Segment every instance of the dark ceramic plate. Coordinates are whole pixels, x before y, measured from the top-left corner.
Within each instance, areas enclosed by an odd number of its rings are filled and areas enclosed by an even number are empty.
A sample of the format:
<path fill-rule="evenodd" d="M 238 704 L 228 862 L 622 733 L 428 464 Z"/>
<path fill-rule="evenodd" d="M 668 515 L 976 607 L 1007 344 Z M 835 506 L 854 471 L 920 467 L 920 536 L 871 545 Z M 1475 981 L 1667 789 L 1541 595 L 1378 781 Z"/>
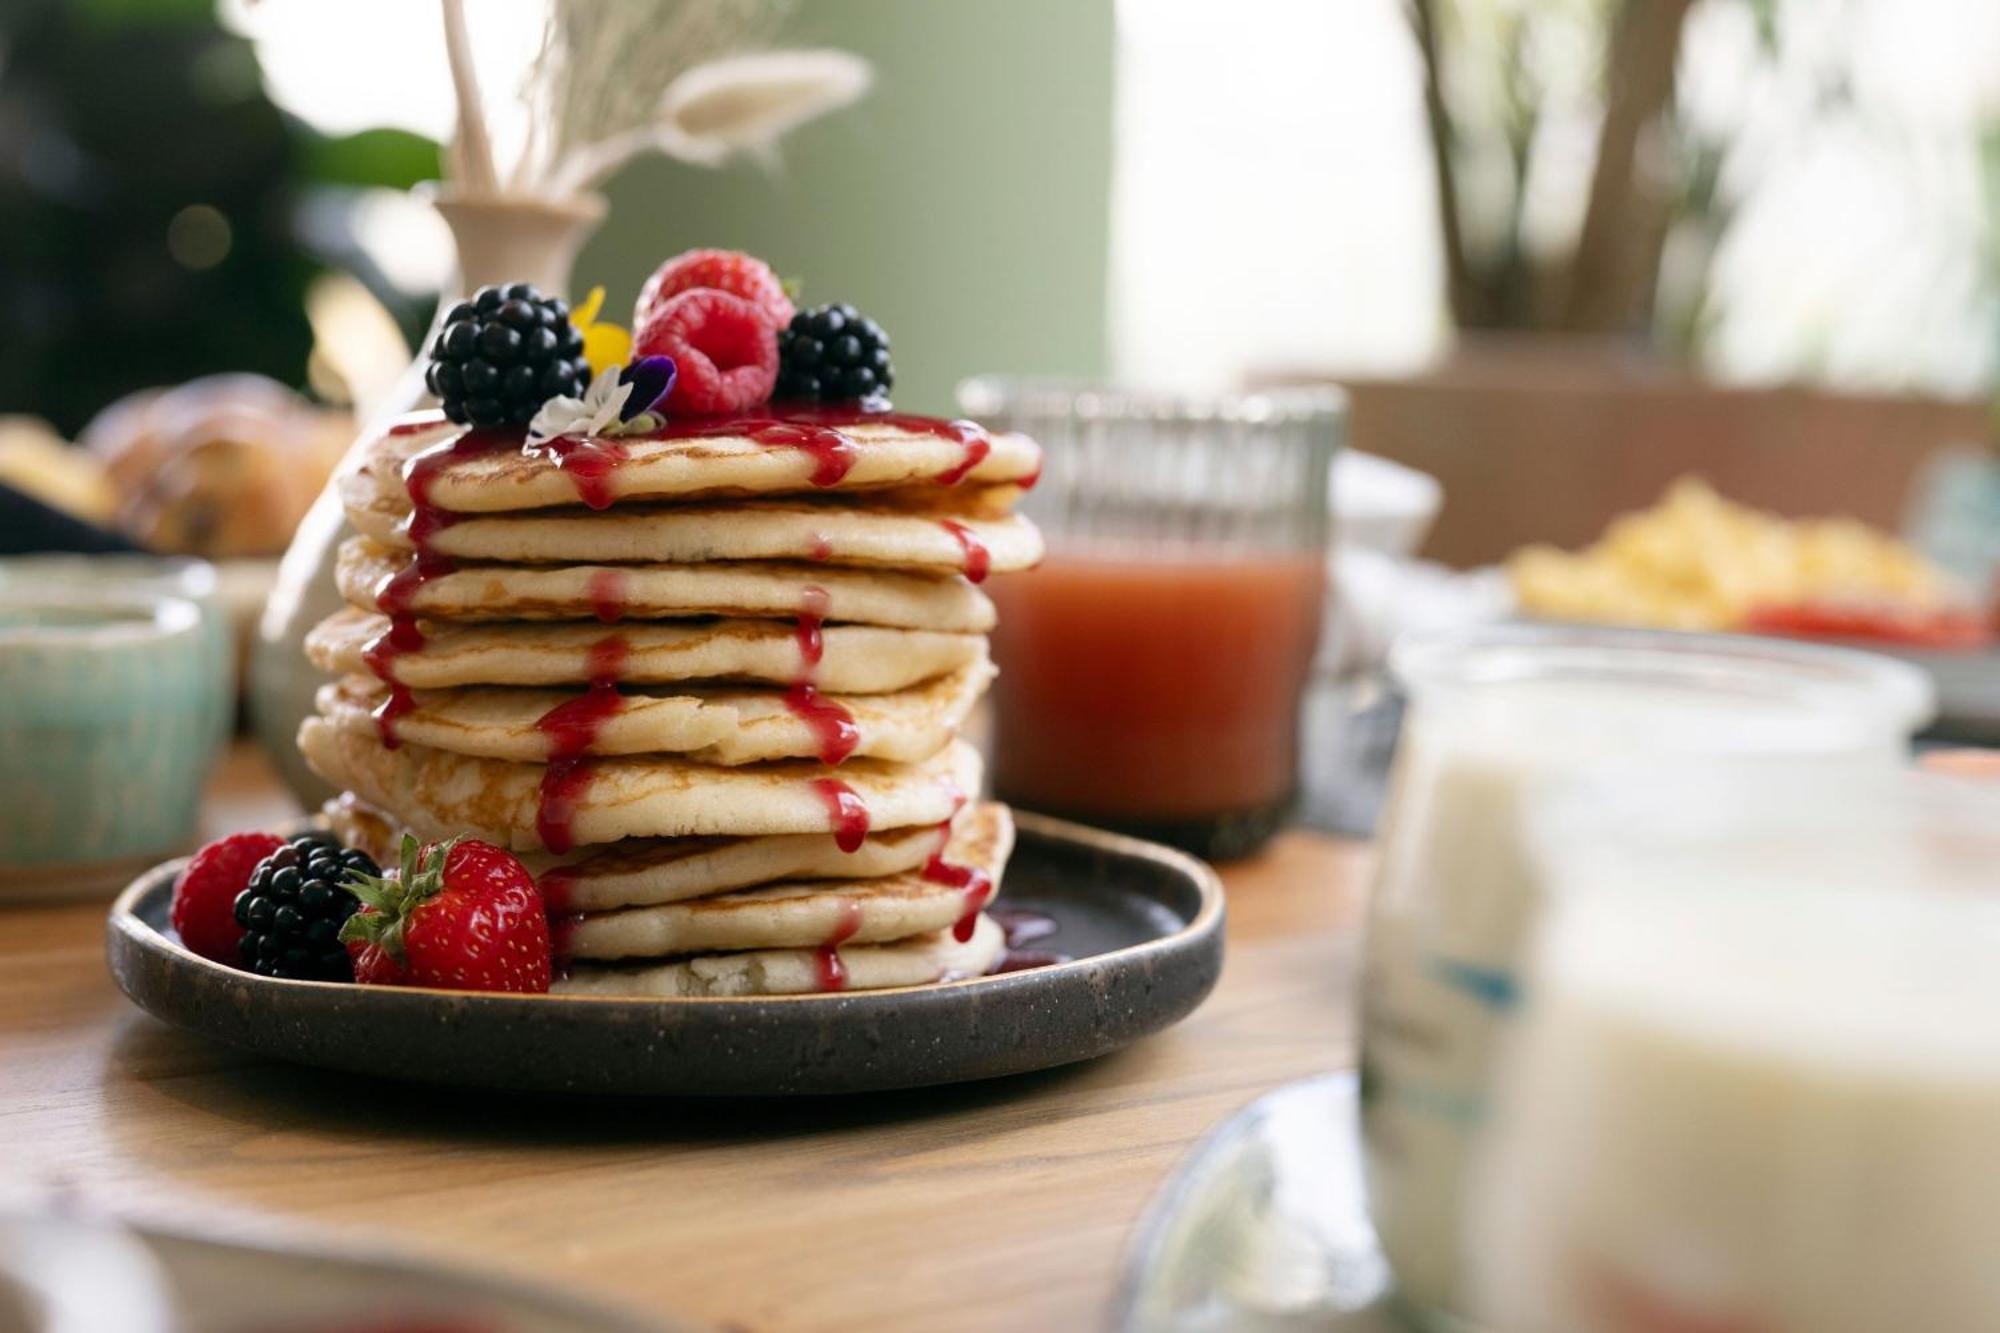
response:
<path fill-rule="evenodd" d="M 841 1093 L 925 1086 L 1010 1075 L 1097 1057 L 1167 1027 L 1190 1013 L 1213 988 L 1222 956 L 1222 891 L 1212 870 L 1177 851 L 1024 812 L 998 906 L 1046 913 L 1058 929 L 1033 947 L 1069 955 L 1072 961 L 1005 974 L 896 990 L 763 998 L 657 999 L 502 995 L 273 980 L 209 962 L 183 949 L 166 924 L 175 862 L 162 864 L 135 881 L 111 908 L 107 959 L 115 979 L 131 1000 L 166 1022 L 266 1056 L 341 1070 L 467 1087 L 645 1096 L 737 1096 Z"/>

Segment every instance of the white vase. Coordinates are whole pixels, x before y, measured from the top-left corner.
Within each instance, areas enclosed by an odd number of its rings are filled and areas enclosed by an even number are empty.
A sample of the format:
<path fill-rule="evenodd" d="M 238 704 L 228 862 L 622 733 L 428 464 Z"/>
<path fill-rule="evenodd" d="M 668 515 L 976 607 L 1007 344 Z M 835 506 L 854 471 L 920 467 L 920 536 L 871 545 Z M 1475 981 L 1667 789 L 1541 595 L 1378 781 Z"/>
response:
<path fill-rule="evenodd" d="M 295 743 L 299 723 L 314 710 L 314 694 L 327 679 L 303 656 L 304 635 L 342 605 L 332 574 L 338 546 L 352 533 L 331 482 L 308 512 L 281 563 L 275 587 L 263 615 L 250 661 L 248 703 L 254 732 L 289 787 L 309 811 L 333 794 L 332 789 L 303 763 Z M 603 219 L 606 202 L 595 194 L 557 201 L 503 196 L 476 197 L 442 190 L 431 200 L 452 231 L 459 260 L 459 278 L 453 290 L 465 293 L 485 284 L 531 282 L 547 293 L 567 295 L 571 268 L 579 250 Z M 426 354 L 438 328 L 434 322 L 415 361 L 385 401 L 367 405 L 359 439 L 368 439 L 388 418 L 430 401 L 422 381 Z M 440 302 L 440 316 L 453 303 Z"/>

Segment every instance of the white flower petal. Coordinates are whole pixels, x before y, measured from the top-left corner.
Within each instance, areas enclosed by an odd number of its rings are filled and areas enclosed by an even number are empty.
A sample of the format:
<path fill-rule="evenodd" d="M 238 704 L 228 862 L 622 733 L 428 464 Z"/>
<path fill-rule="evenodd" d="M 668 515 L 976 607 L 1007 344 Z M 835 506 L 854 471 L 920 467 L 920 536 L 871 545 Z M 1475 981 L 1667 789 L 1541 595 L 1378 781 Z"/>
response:
<path fill-rule="evenodd" d="M 558 396 L 545 401 L 531 420 L 528 429 L 528 438 L 531 443 L 539 443 L 573 431 L 576 422 L 585 419 L 587 415 L 584 403 L 576 397 Z"/>

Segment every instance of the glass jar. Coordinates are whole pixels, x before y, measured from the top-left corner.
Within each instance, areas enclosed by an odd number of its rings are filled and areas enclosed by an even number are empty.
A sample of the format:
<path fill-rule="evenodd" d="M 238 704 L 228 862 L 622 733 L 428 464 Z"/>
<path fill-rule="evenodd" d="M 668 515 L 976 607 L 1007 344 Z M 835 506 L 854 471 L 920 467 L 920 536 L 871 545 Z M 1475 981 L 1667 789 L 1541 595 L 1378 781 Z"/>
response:
<path fill-rule="evenodd" d="M 1048 557 L 1035 573 L 996 580 L 994 783 L 999 796 L 1017 804 L 1175 844 L 1215 860 L 1240 856 L 1259 848 L 1287 819 L 1298 793 L 1300 708 L 1317 650 L 1326 598 L 1330 467 L 1344 428 L 1343 399 L 1327 390 L 1277 391 L 1200 400 L 1052 381 L 979 379 L 960 386 L 961 407 L 990 426 L 1032 435 L 1045 448 L 1045 471 L 1023 507 L 1047 535 Z"/>
<path fill-rule="evenodd" d="M 1991 1128 L 2000 1117 L 2000 972 L 1991 959 L 2000 924 L 2000 791 L 1966 780 L 1911 772 L 1835 773 L 1819 765 L 1767 766 L 1761 771 L 1666 773 L 1564 792 L 1530 812 L 1532 856 L 1552 898 L 1526 966 L 1527 995 L 1511 1036 L 1469 1204 L 1473 1302 L 1481 1327 L 1500 1333 L 1619 1333 L 1638 1328 L 1984 1333 L 2000 1311 L 1992 1254 L 2000 1238 L 2000 1163 Z"/>
<path fill-rule="evenodd" d="M 1720 768 L 1807 757 L 1827 767 L 1889 767 L 1905 760 L 1909 738 L 1933 711 L 1929 678 L 1908 664 L 1847 650 L 1743 638 L 1607 629 L 1512 625 L 1405 639 L 1392 654 L 1391 669 L 1411 699 L 1392 774 L 1363 968 L 1362 1098 L 1370 1209 L 1405 1305 L 1432 1326 L 1450 1327 L 1464 1303 L 1461 1287 L 1462 1206 L 1467 1155 L 1484 1114 L 1495 1043 L 1518 992 L 1517 962 L 1544 895 L 1528 860 L 1521 814 L 1538 784 L 1579 773 L 1633 771 L 1679 756 L 1713 760 Z"/>

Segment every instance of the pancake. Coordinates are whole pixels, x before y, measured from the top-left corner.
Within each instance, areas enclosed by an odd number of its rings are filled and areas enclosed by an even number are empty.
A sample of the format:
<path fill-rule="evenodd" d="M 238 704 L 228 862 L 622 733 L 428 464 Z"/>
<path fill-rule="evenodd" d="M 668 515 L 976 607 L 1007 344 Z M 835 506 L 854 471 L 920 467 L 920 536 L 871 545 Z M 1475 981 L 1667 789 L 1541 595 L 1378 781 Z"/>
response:
<path fill-rule="evenodd" d="M 609 846 L 582 848 L 562 856 L 527 849 L 516 854 L 539 879 L 545 896 L 554 910 L 597 911 L 678 901 L 781 881 L 882 878 L 922 866 L 940 845 L 936 827 L 918 827 L 872 831 L 854 852 L 842 852 L 831 835 L 631 839 Z M 405 826 L 350 793 L 344 793 L 325 804 L 321 818 L 346 843 L 360 848 L 383 864 L 394 863 Z M 450 835 L 442 827 L 416 827 L 408 830 L 427 840 Z"/>
<path fill-rule="evenodd" d="M 581 753 L 608 756 L 671 753 L 696 762 L 732 767 L 750 763 L 820 757 L 830 735 L 814 725 L 813 716 L 849 719 L 853 756 L 915 763 L 936 753 L 953 739 L 994 673 L 989 663 L 982 661 L 904 692 L 861 696 L 817 695 L 795 712 L 801 693 L 767 688 L 663 687 L 618 689 L 615 709 L 598 724 Z M 397 740 L 466 755 L 533 763 L 555 758 L 556 735 L 540 723 L 585 696 L 582 691 L 488 687 L 411 693 L 412 706 L 387 723 Z M 389 688 L 373 678 L 351 676 L 322 688 L 317 699 L 320 714 L 344 730 L 379 735 L 374 711 L 389 700 Z"/>
<path fill-rule="evenodd" d="M 821 632 L 817 667 L 806 662 L 795 626 L 777 621 L 724 620 L 698 623 L 628 622 L 611 631 L 599 623 L 535 623 L 460 625 L 426 621 L 423 646 L 395 657 L 396 679 L 417 690 L 479 685 L 564 686 L 590 677 L 593 648 L 614 632 L 627 646 L 620 677 L 631 684 L 661 684 L 688 681 L 740 681 L 789 684 L 809 676 L 822 690 L 844 694 L 885 693 L 903 689 L 985 658 L 982 635 L 864 626 L 826 626 Z M 316 626 L 305 638 L 307 656 L 329 674 L 366 674 L 366 647 L 390 629 L 387 617 L 348 607 Z"/>
<path fill-rule="evenodd" d="M 816 948 L 833 939 L 868 945 L 954 927 L 983 909 L 1000 879 L 1014 839 L 1011 818 L 1003 805 L 983 804 L 971 812 L 952 835 L 944 853 L 947 864 L 979 872 L 968 884 L 927 878 L 920 870 L 877 879 L 789 882 L 681 902 L 584 915 L 558 923 L 558 952 L 574 959 L 610 960 L 774 948 Z"/>
<path fill-rule="evenodd" d="M 872 831 L 854 852 L 842 852 L 832 836 L 823 834 L 626 840 L 609 846 L 585 848 L 560 856 L 530 849 L 517 853 L 539 880 L 548 903 L 555 910 L 597 911 L 678 901 L 781 881 L 882 878 L 921 867 L 940 846 L 936 827 L 917 827 Z M 347 844 L 361 848 L 382 864 L 394 864 L 404 826 L 349 793 L 343 793 L 324 807 L 324 820 Z M 440 825 L 410 829 L 425 840 L 450 836 Z"/>
<path fill-rule="evenodd" d="M 416 584 L 405 603 L 417 615 L 456 621 L 525 620 L 644 620 L 711 616 L 796 617 L 818 598 L 825 620 L 955 632 L 985 632 L 995 623 L 992 603 L 965 578 L 772 562 L 685 565 L 580 565 L 525 567 L 489 564 L 451 565 Z M 412 564 L 414 558 L 362 538 L 351 538 L 340 547 L 335 573 L 340 593 L 352 605 L 376 609 L 379 589 Z"/>
<path fill-rule="evenodd" d="M 818 763 L 796 762 L 728 769 L 663 757 L 587 760 L 558 805 L 567 809 L 566 827 L 575 846 L 588 846 L 637 837 L 838 833 L 836 792 L 821 784 L 834 779 L 849 788 L 874 829 L 940 824 L 954 815 L 967 792 L 978 790 L 981 768 L 978 753 L 962 741 L 929 760 L 912 766 L 859 758 L 832 770 Z M 299 746 L 309 765 L 337 789 L 349 791 L 415 828 L 459 831 L 516 850 L 545 846 L 537 830 L 546 766 L 470 757 L 410 744 L 390 751 L 373 736 L 346 730 L 322 718 L 309 717 L 300 725 Z"/>
<path fill-rule="evenodd" d="M 654 966 L 578 965 L 550 987 L 553 994 L 681 998 L 808 994 L 824 991 L 833 971 L 817 949 L 784 949 L 702 955 Z M 949 929 L 887 944 L 851 945 L 834 950 L 844 991 L 880 990 L 982 976 L 999 964 L 1005 950 L 1004 931 L 984 914 L 977 919 L 972 939 L 960 944 Z"/>
<path fill-rule="evenodd" d="M 610 503 L 630 499 L 678 499 L 879 489 L 955 479 L 966 484 L 1031 483 L 1040 473 L 1041 450 L 1023 435 L 993 435 L 989 453 L 977 459 L 962 441 L 901 427 L 888 420 L 839 427 L 852 444 L 851 462 L 837 478 L 827 476 L 828 455 L 817 449 L 760 442 L 743 434 L 681 439 L 629 438 L 603 442 L 601 447 L 618 460 L 590 482 L 592 500 Z M 445 511 L 492 513 L 578 504 L 583 495 L 575 475 L 564 473 L 552 451 L 531 452 L 503 441 L 496 447 L 446 459 L 428 472 L 427 501 Z M 389 497 L 407 497 L 402 468 L 412 454 L 464 437 L 469 432 L 438 417 L 434 426 L 419 429 L 422 418 L 411 418 L 366 442 L 337 481 L 344 506 L 363 511 Z"/>
<path fill-rule="evenodd" d="M 988 497 L 1018 493 L 1012 487 L 985 487 L 965 493 L 966 504 L 949 503 L 960 493 L 941 490 L 932 498 L 891 491 L 879 505 L 858 503 L 859 497 L 750 501 L 727 504 L 621 506 L 602 513 L 580 508 L 468 517 L 428 533 L 424 549 L 453 558 L 535 564 L 572 563 L 695 563 L 744 560 L 809 560 L 820 564 L 960 572 L 975 562 L 996 573 L 1030 568 L 1042 557 L 1042 541 L 1033 524 Z M 415 550 L 408 532 L 409 509 L 378 505 L 349 513 L 358 530 L 384 546 Z"/>

